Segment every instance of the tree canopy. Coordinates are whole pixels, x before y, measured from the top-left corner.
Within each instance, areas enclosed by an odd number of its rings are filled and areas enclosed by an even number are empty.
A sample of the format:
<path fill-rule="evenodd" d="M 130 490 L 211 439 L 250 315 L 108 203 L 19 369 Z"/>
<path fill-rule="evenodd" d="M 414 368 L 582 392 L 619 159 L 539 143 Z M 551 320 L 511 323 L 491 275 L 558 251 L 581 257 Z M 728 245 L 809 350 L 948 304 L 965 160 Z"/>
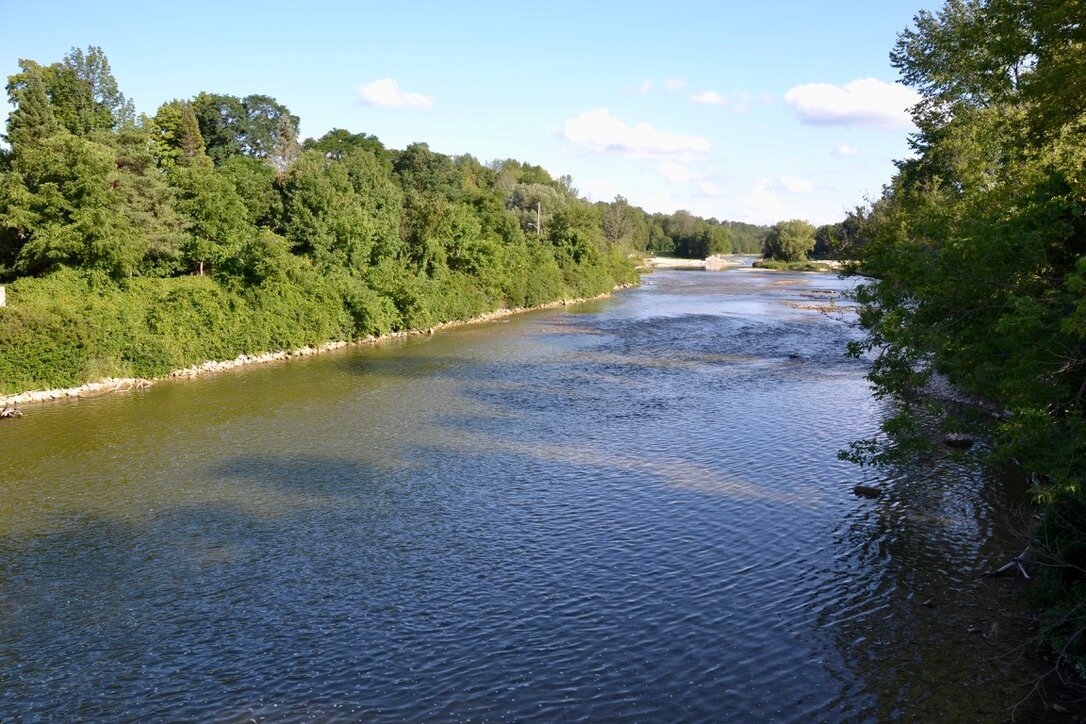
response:
<path fill-rule="evenodd" d="M 789 262 L 805 261 L 809 252 L 815 248 L 815 228 L 808 222 L 798 219 L 779 222 L 769 229 L 763 243 L 763 257 Z"/>
<path fill-rule="evenodd" d="M 857 216 L 865 242 L 858 270 L 874 280 L 860 286 L 861 320 L 868 337 L 852 351 L 875 355 L 872 377 L 881 393 L 897 400 L 901 413 L 886 425 L 899 439 L 922 433 L 917 422 L 930 407 L 922 393 L 928 379 L 937 374 L 985 400 L 1000 417 L 991 432 L 999 459 L 1016 462 L 1038 482 L 1034 492 L 1049 503 L 1033 554 L 1044 563 L 1041 589 L 1049 604 L 1048 636 L 1064 655 L 1086 662 L 1086 357 L 1086 77 L 1086 27 L 1078 0 L 950 0 L 938 13 L 922 12 L 900 37 L 891 58 L 904 80 L 923 94 L 914 114 L 918 130 L 911 139 L 914 157 L 902 162 L 881 198 Z M 948 409 L 947 425 L 965 425 L 960 411 Z M 857 452 L 890 449 L 860 445 Z"/>

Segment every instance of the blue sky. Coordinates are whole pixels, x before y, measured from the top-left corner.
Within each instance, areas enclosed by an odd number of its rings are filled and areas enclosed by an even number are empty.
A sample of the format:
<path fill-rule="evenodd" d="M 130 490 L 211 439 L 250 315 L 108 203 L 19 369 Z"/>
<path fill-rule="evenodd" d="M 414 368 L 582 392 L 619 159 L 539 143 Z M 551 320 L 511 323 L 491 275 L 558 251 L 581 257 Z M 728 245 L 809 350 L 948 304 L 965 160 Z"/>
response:
<path fill-rule="evenodd" d="M 899 86 L 887 57 L 897 35 L 920 9 L 938 10 L 941 0 L 898 0 L 594 2 L 239 2 L 0 2 L 6 30 L 0 43 L 0 68 L 5 76 L 17 72 L 19 57 L 50 63 L 61 59 L 71 47 L 102 46 L 123 92 L 148 115 L 167 99 L 192 97 L 200 91 L 273 96 L 301 117 L 301 136 L 318 136 L 335 127 L 373 134 L 395 149 L 419 140 L 446 154 L 470 153 L 483 161 L 509 157 L 541 165 L 555 175 L 569 174 L 582 195 L 608 201 L 618 193 L 651 211 L 686 209 L 703 216 L 762 223 L 795 217 L 828 224 L 878 192 L 893 172 L 892 160 L 907 156 L 909 91 Z"/>

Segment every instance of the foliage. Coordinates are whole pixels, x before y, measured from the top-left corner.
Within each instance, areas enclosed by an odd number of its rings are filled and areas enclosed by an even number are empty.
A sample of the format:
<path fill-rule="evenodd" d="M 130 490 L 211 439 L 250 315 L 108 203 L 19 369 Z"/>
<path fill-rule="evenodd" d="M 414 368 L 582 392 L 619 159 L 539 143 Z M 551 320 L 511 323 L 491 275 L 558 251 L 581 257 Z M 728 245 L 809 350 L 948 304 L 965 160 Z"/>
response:
<path fill-rule="evenodd" d="M 211 161 L 206 152 L 204 140 L 191 103 L 177 100 L 173 100 L 162 105 L 149 125 L 153 127 L 156 136 L 158 161 L 162 167 L 168 169 L 175 165 L 192 166 L 211 166 Z"/>
<path fill-rule="evenodd" d="M 346 130 L 337 128 L 330 131 L 319 139 L 306 139 L 302 147 L 305 151 L 314 150 L 319 151 L 332 160 L 339 160 L 353 150 L 366 150 L 383 160 L 390 160 L 388 151 L 376 136 L 363 133 L 354 134 Z"/>
<path fill-rule="evenodd" d="M 782 271 L 807 271 L 818 272 L 827 271 L 831 268 L 826 264 L 813 261 L 782 261 L 774 259 L 764 259 L 762 260 L 754 261 L 752 265 L 755 268 Z"/>
<path fill-rule="evenodd" d="M 807 260 L 807 254 L 815 247 L 815 229 L 810 223 L 799 219 L 779 222 L 770 228 L 763 242 L 763 256 L 767 259 L 773 259 L 786 262 L 801 262 Z"/>
<path fill-rule="evenodd" d="M 256 94 L 242 98 L 221 94 L 199 93 L 191 103 L 209 156 L 217 164 L 234 155 L 242 154 L 276 163 L 276 153 L 295 144 L 299 118 L 291 114 L 287 108 L 269 96 Z"/>
<path fill-rule="evenodd" d="M 864 243 L 859 271 L 874 280 L 860 286 L 861 320 L 868 337 L 852 351 L 876 356 L 871 376 L 881 393 L 898 401 L 902 412 L 894 421 L 905 431 L 926 382 L 937 372 L 1006 413 L 991 427 L 997 458 L 1014 460 L 1041 482 L 1035 493 L 1047 506 L 1034 549 L 1042 566 L 1039 588 L 1048 611 L 1046 634 L 1063 656 L 1086 665 L 1086 580 L 1081 555 L 1086 528 L 1086 328 L 1083 324 L 1086 239 L 1086 32 L 1079 2 L 1032 3 L 1022 0 L 952 0 L 937 14 L 922 12 L 900 37 L 892 58 L 905 80 L 924 95 L 914 114 L 919 130 L 912 139 L 915 157 L 904 162 L 881 198 L 856 217 Z"/>
<path fill-rule="evenodd" d="M 542 168 L 511 160 L 488 166 L 469 156 L 447 157 L 420 143 L 389 151 L 375 137 L 336 130 L 300 149 L 296 136 L 298 118 L 271 97 L 207 94 L 163 104 L 152 117 L 134 118 L 98 48 L 46 67 L 26 59 L 7 87 L 14 109 L 6 127 L 11 147 L 0 163 L 0 278 L 8 282 L 8 306 L 0 309 L 0 392 L 68 386 L 108 375 L 155 376 L 202 361 L 422 328 L 508 306 L 533 306 L 559 299 L 599 294 L 636 280 L 626 254 L 627 233 L 606 237 L 599 209 L 578 197 L 568 177 L 553 178 Z M 628 205 L 621 210 L 637 229 L 645 214 Z M 525 223 L 536 219 L 542 202 L 542 229 Z"/>

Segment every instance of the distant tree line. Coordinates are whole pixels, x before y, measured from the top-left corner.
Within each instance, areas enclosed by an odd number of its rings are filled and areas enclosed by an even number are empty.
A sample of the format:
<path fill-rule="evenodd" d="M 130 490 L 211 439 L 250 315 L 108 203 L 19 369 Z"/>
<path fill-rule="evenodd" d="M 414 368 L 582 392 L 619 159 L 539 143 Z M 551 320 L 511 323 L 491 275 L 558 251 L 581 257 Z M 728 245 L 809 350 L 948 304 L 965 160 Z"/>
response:
<path fill-rule="evenodd" d="M 624 242 L 636 250 L 648 253 L 700 259 L 716 254 L 755 254 L 760 252 L 767 227 L 732 221 L 719 221 L 714 218 L 704 219 L 682 209 L 671 214 L 654 213 L 650 214 L 628 203 L 623 197 L 619 196 L 612 203 L 598 202 L 603 222 L 605 235 L 615 243 Z"/>

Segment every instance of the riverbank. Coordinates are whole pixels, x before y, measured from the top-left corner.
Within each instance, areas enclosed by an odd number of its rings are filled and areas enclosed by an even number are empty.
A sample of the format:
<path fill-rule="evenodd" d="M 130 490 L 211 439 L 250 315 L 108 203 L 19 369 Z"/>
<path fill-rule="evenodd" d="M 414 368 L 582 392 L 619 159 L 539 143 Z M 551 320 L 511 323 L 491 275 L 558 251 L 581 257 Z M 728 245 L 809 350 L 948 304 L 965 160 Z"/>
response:
<path fill-rule="evenodd" d="M 317 355 L 351 346 L 372 345 L 406 337 L 432 334 L 441 330 L 492 321 L 522 313 L 572 305 L 611 297 L 615 292 L 635 286 L 631 284 L 620 284 L 611 291 L 591 297 L 558 300 L 530 307 L 503 308 L 462 320 L 453 320 L 436 324 L 431 327 L 398 331 L 351 341 L 333 341 L 315 346 L 307 346 L 288 351 L 283 350 L 250 355 L 245 353 L 228 360 L 210 360 L 156 377 L 139 377 L 107 378 L 73 387 L 26 391 L 0 397 L 0 409 L 15 408 L 22 405 L 91 397 L 116 392 L 124 392 L 146 388 L 163 381 L 194 378 L 267 363 Z"/>

